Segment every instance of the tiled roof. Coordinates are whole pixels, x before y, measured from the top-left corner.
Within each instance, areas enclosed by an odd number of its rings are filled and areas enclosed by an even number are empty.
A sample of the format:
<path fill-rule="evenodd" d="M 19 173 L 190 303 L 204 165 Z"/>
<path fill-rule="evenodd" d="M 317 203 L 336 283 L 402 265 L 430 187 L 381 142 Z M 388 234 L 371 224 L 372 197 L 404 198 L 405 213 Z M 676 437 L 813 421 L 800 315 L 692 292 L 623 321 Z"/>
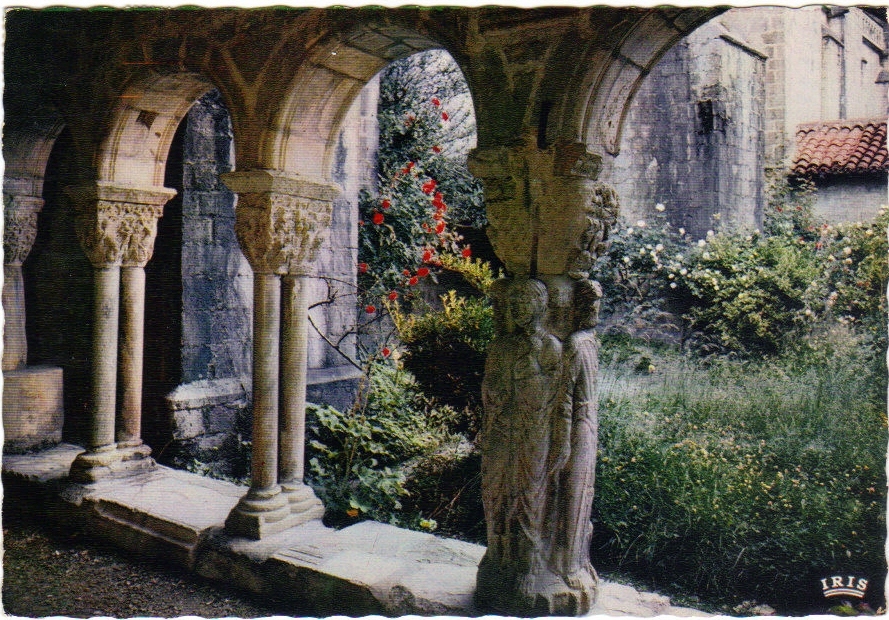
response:
<path fill-rule="evenodd" d="M 889 157 L 887 157 L 887 120 L 883 119 L 843 120 L 799 125 L 797 131 L 797 153 L 791 168 L 791 174 L 797 176 L 809 176 L 821 174 L 838 174 L 876 172 L 889 170 Z"/>

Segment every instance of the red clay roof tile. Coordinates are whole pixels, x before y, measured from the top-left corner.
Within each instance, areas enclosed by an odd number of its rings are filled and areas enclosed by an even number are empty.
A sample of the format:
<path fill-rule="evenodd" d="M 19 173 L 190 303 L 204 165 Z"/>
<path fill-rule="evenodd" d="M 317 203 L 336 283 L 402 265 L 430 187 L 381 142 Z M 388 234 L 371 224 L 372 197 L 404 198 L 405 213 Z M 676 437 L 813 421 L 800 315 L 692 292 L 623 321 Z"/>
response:
<path fill-rule="evenodd" d="M 840 120 L 799 125 L 797 131 L 797 153 L 791 167 L 791 174 L 797 176 L 809 176 L 821 174 L 838 174 L 889 171 L 889 156 L 887 156 L 887 120 L 883 119 Z"/>

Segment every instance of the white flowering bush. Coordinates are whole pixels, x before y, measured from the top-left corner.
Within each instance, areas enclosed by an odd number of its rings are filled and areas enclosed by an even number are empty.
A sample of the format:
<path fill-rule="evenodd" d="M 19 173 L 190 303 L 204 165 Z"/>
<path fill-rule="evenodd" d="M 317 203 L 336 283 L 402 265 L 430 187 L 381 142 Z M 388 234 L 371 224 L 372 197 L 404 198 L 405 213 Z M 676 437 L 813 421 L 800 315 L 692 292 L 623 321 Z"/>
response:
<path fill-rule="evenodd" d="M 885 291 L 888 274 L 886 233 L 889 217 L 884 207 L 873 221 L 834 225 L 816 221 L 807 200 L 787 203 L 784 207 L 772 202 L 767 210 L 764 231 L 745 231 L 717 225 L 701 239 L 693 239 L 682 230 L 672 227 L 659 212 L 647 221 L 623 224 L 615 233 L 609 253 L 600 258 L 593 273 L 605 290 L 604 314 L 626 315 L 638 323 L 667 312 L 681 319 L 684 343 L 704 353 L 734 352 L 746 355 L 768 355 L 780 352 L 790 331 L 807 330 L 825 322 L 852 325 L 866 336 L 868 342 L 878 348 L 886 348 Z"/>

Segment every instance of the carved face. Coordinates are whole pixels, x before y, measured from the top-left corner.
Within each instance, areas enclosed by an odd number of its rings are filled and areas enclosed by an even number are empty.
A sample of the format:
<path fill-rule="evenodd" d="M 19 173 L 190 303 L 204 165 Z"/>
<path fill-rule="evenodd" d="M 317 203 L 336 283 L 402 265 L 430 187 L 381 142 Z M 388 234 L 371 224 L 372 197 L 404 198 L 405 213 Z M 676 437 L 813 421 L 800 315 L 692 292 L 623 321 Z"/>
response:
<path fill-rule="evenodd" d="M 522 280 L 514 282 L 509 299 L 509 307 L 512 320 L 516 328 L 526 331 L 533 331 L 542 321 L 547 305 L 547 294 L 545 286 L 537 280 Z"/>

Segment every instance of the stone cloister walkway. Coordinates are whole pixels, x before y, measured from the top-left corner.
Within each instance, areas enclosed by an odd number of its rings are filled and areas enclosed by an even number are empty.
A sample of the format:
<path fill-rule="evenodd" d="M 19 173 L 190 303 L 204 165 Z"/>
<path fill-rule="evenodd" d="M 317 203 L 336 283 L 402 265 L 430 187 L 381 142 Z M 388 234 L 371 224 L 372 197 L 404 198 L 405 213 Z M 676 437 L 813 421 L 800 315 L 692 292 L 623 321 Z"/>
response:
<path fill-rule="evenodd" d="M 311 609 L 318 615 L 440 615 L 479 616 L 472 602 L 478 564 L 485 550 L 482 546 L 367 521 L 336 531 L 315 520 L 257 541 L 224 536 L 225 519 L 243 495 L 244 487 L 165 467 L 122 478 L 107 478 L 92 484 L 74 484 L 67 479 L 71 464 L 83 448 L 66 443 L 41 452 L 3 457 L 4 501 L 31 502 L 44 518 L 65 523 L 105 539 L 130 552 L 175 563 L 196 574 L 279 600 L 300 610 Z M 628 586 L 603 581 L 598 600 L 590 615 L 650 617 L 662 615 L 684 616 L 707 615 L 695 610 L 670 606 L 669 599 L 661 595 L 638 592 Z"/>

